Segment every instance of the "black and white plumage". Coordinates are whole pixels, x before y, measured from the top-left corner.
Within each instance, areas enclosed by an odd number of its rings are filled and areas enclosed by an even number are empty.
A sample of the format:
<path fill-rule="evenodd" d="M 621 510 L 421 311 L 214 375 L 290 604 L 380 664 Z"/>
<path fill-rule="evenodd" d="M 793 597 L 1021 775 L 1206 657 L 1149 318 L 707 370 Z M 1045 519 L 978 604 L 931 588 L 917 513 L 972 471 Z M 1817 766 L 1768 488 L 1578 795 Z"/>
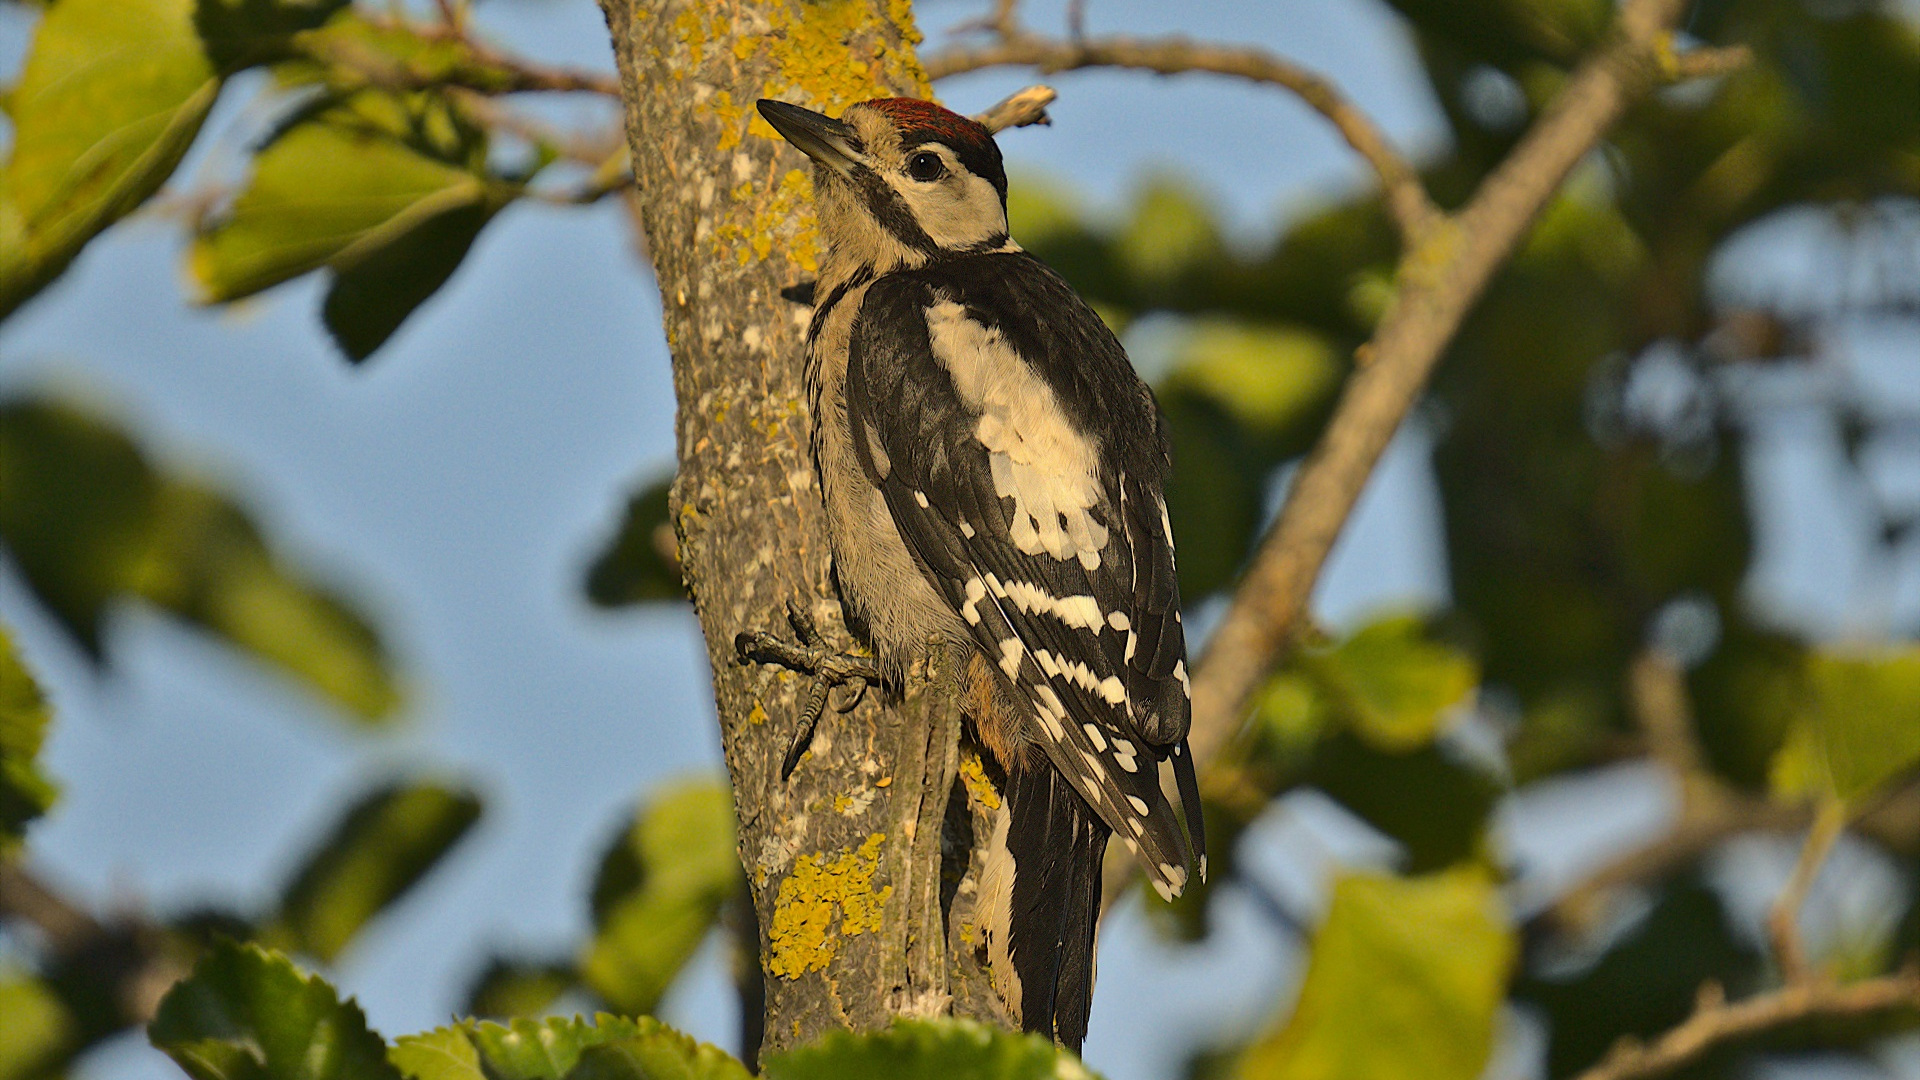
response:
<path fill-rule="evenodd" d="M 1133 852 L 1156 889 L 1170 899 L 1205 865 L 1196 787 L 1185 743 L 1190 707 L 1172 537 L 1163 499 L 1171 465 L 1164 420 L 1110 330 L 1060 276 L 1007 238 L 1000 154 L 984 127 L 929 103 L 893 98 L 852 107 L 837 121 L 787 104 L 761 102 L 763 116 L 816 161 L 816 200 L 828 246 L 809 335 L 808 384 L 813 410 L 813 449 L 827 507 L 837 576 L 846 603 L 866 626 L 882 662 L 899 666 L 942 639 L 969 651 L 971 720 L 1009 778 L 981 889 L 995 984 L 1025 1025 L 1077 1048 L 1086 1030 L 1103 853 L 1111 830 Z M 1171 757 L 1185 815 L 1177 819 L 1160 787 L 1160 763 Z"/>

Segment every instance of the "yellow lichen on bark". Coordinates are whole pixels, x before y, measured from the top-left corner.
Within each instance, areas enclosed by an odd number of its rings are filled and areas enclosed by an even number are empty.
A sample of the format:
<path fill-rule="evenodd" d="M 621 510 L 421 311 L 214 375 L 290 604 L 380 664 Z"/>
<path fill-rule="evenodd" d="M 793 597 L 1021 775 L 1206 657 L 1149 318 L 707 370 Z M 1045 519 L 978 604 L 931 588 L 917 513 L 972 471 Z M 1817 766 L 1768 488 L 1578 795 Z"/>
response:
<path fill-rule="evenodd" d="M 797 861 L 792 873 L 779 885 L 769 932 L 768 972 L 792 980 L 807 972 L 827 969 L 845 938 L 879 930 L 885 905 L 892 892 L 891 884 L 875 890 L 872 883 L 879 866 L 885 833 L 873 833 L 856 849 L 843 849 L 836 854 L 818 853 Z"/>
<path fill-rule="evenodd" d="M 979 805 L 988 810 L 998 810 L 1001 804 L 1000 796 L 985 771 L 984 763 L 977 751 L 963 746 L 960 754 L 959 773 L 969 792 Z"/>

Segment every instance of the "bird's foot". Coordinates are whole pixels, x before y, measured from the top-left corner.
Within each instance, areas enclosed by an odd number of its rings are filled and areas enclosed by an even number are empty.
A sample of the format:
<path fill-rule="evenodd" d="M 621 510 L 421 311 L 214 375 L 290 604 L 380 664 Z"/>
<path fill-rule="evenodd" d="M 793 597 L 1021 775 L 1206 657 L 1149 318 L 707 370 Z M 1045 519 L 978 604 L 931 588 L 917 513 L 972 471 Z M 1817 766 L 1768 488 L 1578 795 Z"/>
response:
<path fill-rule="evenodd" d="M 782 762 L 781 779 L 787 780 L 810 743 L 833 688 L 854 683 L 857 693 L 836 711 L 843 713 L 856 707 L 868 687 L 882 681 L 881 671 L 872 657 L 834 652 L 827 646 L 810 617 L 798 603 L 789 600 L 785 610 L 795 641 L 768 631 L 741 632 L 734 641 L 740 662 L 776 665 L 813 677 L 795 736 Z"/>

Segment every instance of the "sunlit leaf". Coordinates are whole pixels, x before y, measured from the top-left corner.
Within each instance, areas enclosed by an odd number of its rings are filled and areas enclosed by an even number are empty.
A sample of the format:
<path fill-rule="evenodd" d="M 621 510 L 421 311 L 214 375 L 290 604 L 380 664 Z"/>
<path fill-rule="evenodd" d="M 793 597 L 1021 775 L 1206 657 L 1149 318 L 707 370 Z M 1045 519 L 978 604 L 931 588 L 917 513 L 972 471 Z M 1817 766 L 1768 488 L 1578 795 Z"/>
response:
<path fill-rule="evenodd" d="M 14 131 L 11 156 L 0 176 L 0 292 L 0 317 L 4 317 L 65 269 L 87 241 L 157 191 L 192 143 L 221 86 L 192 25 L 193 0 L 65 0 L 47 8 L 8 103 Z"/>
<path fill-rule="evenodd" d="M 631 495 L 617 534 L 594 561 L 587 574 L 586 591 L 593 603 L 602 607 L 618 607 L 647 601 L 684 598 L 685 591 L 677 565 L 676 536 L 667 515 L 671 477 L 649 485 Z"/>
<path fill-rule="evenodd" d="M 305 976 L 284 957 L 255 946 L 224 941 L 214 945 L 195 967 L 192 974 L 169 990 L 148 1030 L 150 1040 L 197 1080 L 399 1080 L 401 1074 L 387 1061 L 384 1041 L 367 1027 L 364 1015 L 356 1003 L 340 1001 L 333 988 L 317 976 Z"/>
<path fill-rule="evenodd" d="M 31 589 L 91 654 L 101 656 L 101 634 L 110 605 L 123 599 L 139 598 L 197 624 L 294 675 L 368 721 L 387 717 L 399 699 L 384 649 L 370 625 L 331 593 L 297 576 L 271 552 L 255 525 L 238 506 L 210 489 L 158 472 L 125 434 L 89 415 L 61 405 L 18 399 L 0 406 L 0 535 Z"/>
<path fill-rule="evenodd" d="M 808 1046 L 766 1058 L 763 1073 L 771 1080 L 1091 1080 L 1095 1076 L 1072 1054 L 1037 1034 L 1015 1034 L 971 1020 L 898 1021 L 886 1028 L 861 1035 L 837 1030 Z"/>
<path fill-rule="evenodd" d="M 720 1080 L 746 1080 L 750 1074 L 737 1060 L 715 1047 L 697 1042 L 650 1017 L 631 1019 L 598 1013 L 591 1022 L 583 1018 L 518 1019 L 506 1025 L 473 1021 L 398 1040 L 390 1055 L 395 1066 L 413 1080 Z"/>
<path fill-rule="evenodd" d="M 715 923 L 721 904 L 741 886 L 731 796 L 726 786 L 702 780 L 674 785 L 655 795 L 603 861 L 592 895 L 597 933 L 582 954 L 580 966 L 584 982 L 610 1004 L 624 1013 L 649 1013 Z"/>
<path fill-rule="evenodd" d="M 275 930 L 293 947 L 326 962 L 334 959 L 366 923 L 402 896 L 438 863 L 480 818 L 481 802 L 473 793 L 436 784 L 394 784 L 372 792 L 355 804 L 294 877 L 281 903 Z"/>
<path fill-rule="evenodd" d="M 26 1080 L 58 1074 L 61 1061 L 74 1049 L 77 1032 L 68 1011 L 54 991 L 39 980 L 25 977 L 0 975 L 0 1080 Z"/>
<path fill-rule="evenodd" d="M 1431 742 L 1449 712 L 1466 701 L 1480 679 L 1477 664 L 1465 652 L 1435 639 L 1419 616 L 1396 616 L 1376 620 L 1329 650 L 1305 650 L 1298 660 L 1299 667 L 1316 683 L 1345 723 L 1364 739 L 1387 751 L 1407 751 Z"/>
<path fill-rule="evenodd" d="M 50 808 L 58 789 L 40 770 L 36 759 L 51 719 L 50 709 L 37 685 L 17 655 L 6 628 L 0 626 L 0 857 L 19 840 L 26 825 Z"/>
<path fill-rule="evenodd" d="M 1920 648 L 1909 647 L 1876 653 L 1817 652 L 1808 658 L 1805 707 L 1796 715 L 1774 763 L 1772 777 L 1776 789 L 1785 794 L 1829 793 L 1856 805 L 1887 782 L 1920 766 Z"/>
<path fill-rule="evenodd" d="M 1117 239 L 1116 251 L 1143 296 L 1169 298 L 1177 294 L 1178 289 L 1211 272 L 1225 247 L 1212 213 L 1188 187 L 1167 178 L 1155 178 L 1140 191 L 1124 232 Z"/>
<path fill-rule="evenodd" d="M 1337 387 L 1345 366 L 1329 342 L 1318 334 L 1297 328 L 1211 320 L 1197 323 L 1179 349 L 1175 366 L 1165 379 L 1170 388 L 1190 388 L 1212 400 L 1239 423 L 1263 435 L 1284 431 L 1323 408 Z"/>
<path fill-rule="evenodd" d="M 1235 1072 L 1243 1080 L 1373 1080 L 1380 1077 L 1421 1077 L 1425 1080 L 1475 1080 L 1482 1074 L 1492 1049 L 1496 1018 L 1516 949 L 1515 939 L 1500 910 L 1497 890 L 1484 868 L 1466 867 L 1426 878 L 1402 879 L 1355 873 L 1336 880 L 1329 912 L 1315 939 L 1300 998 L 1284 1021 L 1251 1045 Z"/>
<path fill-rule="evenodd" d="M 196 238 L 189 257 L 190 272 L 208 302 L 228 302 L 325 266 L 337 272 L 324 312 L 327 325 L 352 359 L 364 358 L 449 277 L 486 221 L 518 190 L 485 174 L 485 137 L 442 97 L 427 93 L 399 95 L 367 91 L 295 121 L 256 155 L 254 176 L 225 215 Z"/>

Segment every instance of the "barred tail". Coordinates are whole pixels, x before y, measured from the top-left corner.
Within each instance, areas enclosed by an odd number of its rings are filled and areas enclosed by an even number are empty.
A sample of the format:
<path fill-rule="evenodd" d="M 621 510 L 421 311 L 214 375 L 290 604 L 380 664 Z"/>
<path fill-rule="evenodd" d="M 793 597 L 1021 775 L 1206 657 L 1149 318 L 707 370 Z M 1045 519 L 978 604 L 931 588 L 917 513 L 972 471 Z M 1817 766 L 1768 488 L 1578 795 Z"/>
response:
<path fill-rule="evenodd" d="M 1094 977 L 1095 931 L 1100 908 L 1103 860 L 1110 831 L 1053 766 L 1042 757 L 1031 766 L 1010 773 L 990 846 L 982 885 L 994 985 L 1027 1030 L 1041 1033 L 1078 1052 L 1086 1034 Z"/>

